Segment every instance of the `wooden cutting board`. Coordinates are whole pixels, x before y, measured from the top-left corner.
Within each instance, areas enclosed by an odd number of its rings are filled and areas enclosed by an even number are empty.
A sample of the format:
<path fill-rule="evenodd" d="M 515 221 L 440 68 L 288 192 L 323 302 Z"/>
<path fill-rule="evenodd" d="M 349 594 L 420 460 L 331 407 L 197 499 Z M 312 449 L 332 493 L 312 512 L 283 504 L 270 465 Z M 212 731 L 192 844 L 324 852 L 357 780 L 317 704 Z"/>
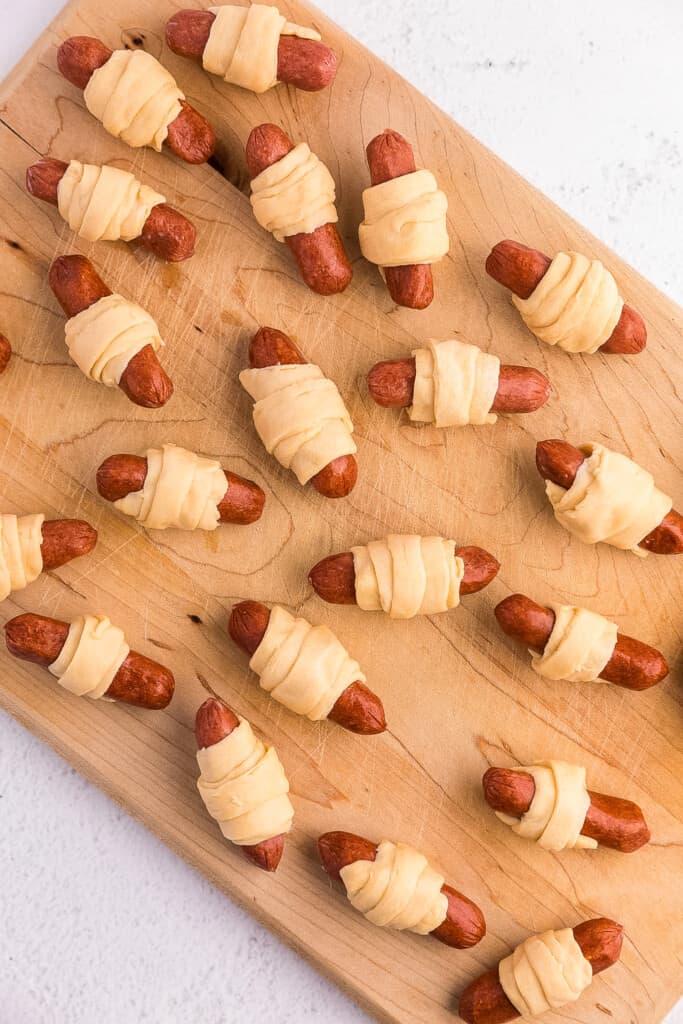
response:
<path fill-rule="evenodd" d="M 106 611 L 136 647 L 168 664 L 177 675 L 177 695 L 167 712 L 155 714 L 72 698 L 37 668 L 2 655 L 0 703 L 239 903 L 243 904 L 383 1021 L 437 1023 L 451 1020 L 460 990 L 531 931 L 602 915 L 617 917 L 626 927 L 623 961 L 596 981 L 579 1004 L 550 1020 L 655 1024 L 680 994 L 683 938 L 683 759 L 681 691 L 682 561 L 582 547 L 554 524 L 534 464 L 534 441 L 552 436 L 603 441 L 634 456 L 683 507 L 681 456 L 683 313 L 362 47 L 305 4 L 284 4 L 288 16 L 317 26 L 341 58 L 335 87 L 315 96 L 280 87 L 259 98 L 225 85 L 165 49 L 163 26 L 180 2 L 78 0 L 67 7 L 5 82 L 1 92 L 2 212 L 0 328 L 12 339 L 16 355 L 0 383 L 1 509 L 88 518 L 101 531 L 96 553 L 36 582 L 4 604 L 5 619 L 27 609 L 67 619 L 87 609 Z M 237 382 L 251 334 L 262 323 L 284 329 L 337 382 L 352 412 L 359 446 L 360 482 L 349 499 L 333 503 L 304 488 L 266 456 L 253 432 L 250 401 Z M 365 740 L 331 725 L 311 725 L 269 701 L 224 633 L 228 608 L 244 597 L 282 603 L 337 630 L 386 704 L 388 732 Z M 608 259 L 628 300 L 648 321 L 651 341 L 641 357 L 572 357 L 539 345 L 522 327 L 506 293 L 486 276 L 483 262 L 491 245 L 508 236 L 551 252 L 567 245 Z M 450 614 L 406 623 L 324 604 L 310 591 L 306 572 L 320 557 L 392 531 L 441 534 L 491 549 L 503 564 L 494 584 Z M 549 374 L 556 390 L 548 407 L 531 416 L 503 418 L 493 427 L 443 431 L 419 428 L 370 402 L 363 377 L 375 360 L 405 355 L 421 339 L 456 334 L 498 354 L 504 362 L 534 365 Z M 186 166 L 166 153 L 134 152 L 110 138 L 85 110 L 81 95 L 56 73 L 55 45 L 70 34 L 94 34 L 110 45 L 143 46 L 168 65 L 192 103 L 213 121 L 220 139 L 217 168 Z M 376 930 L 355 913 L 318 867 L 315 839 L 331 827 L 411 841 L 486 911 L 488 937 L 471 952 L 454 951 L 428 939 Z M 272 878 L 251 867 L 222 838 L 197 797 L 192 722 L 197 705 L 212 692 L 223 696 L 276 745 L 288 770 L 297 817 L 280 870 Z M 405 134 L 448 194 L 451 253 L 436 269 L 437 299 L 425 313 L 394 309 L 376 270 L 360 260 L 355 236 L 368 177 L 363 146 L 387 125 Z M 345 294 L 325 300 L 302 287 L 287 254 L 251 218 L 243 146 L 251 126 L 274 120 L 320 155 L 337 179 L 342 230 L 354 260 L 354 281 Z M 108 283 L 151 310 L 169 343 L 163 359 L 176 384 L 175 396 L 165 409 L 150 413 L 85 380 L 65 354 L 62 315 L 45 282 L 50 259 L 71 250 L 87 253 Z M 634 798 L 653 827 L 653 844 L 631 857 L 604 851 L 553 856 L 515 838 L 484 806 L 479 779 L 490 764 L 512 765 L 551 755 L 585 763 L 592 789 Z M 192 447 L 257 480 L 268 494 L 263 521 L 249 528 L 224 526 L 211 535 L 147 534 L 97 498 L 94 470 L 105 456 L 166 441 Z M 79 245 L 51 207 L 31 199 L 23 189 L 25 167 L 42 155 L 130 166 L 193 218 L 199 229 L 198 252 L 189 263 L 164 267 L 135 245 Z M 623 630 L 663 649 L 673 668 L 664 685 L 642 695 L 600 685 L 552 684 L 531 673 L 528 656 L 499 634 L 492 613 L 495 602 L 518 589 L 541 601 L 576 601 L 615 618 Z"/>

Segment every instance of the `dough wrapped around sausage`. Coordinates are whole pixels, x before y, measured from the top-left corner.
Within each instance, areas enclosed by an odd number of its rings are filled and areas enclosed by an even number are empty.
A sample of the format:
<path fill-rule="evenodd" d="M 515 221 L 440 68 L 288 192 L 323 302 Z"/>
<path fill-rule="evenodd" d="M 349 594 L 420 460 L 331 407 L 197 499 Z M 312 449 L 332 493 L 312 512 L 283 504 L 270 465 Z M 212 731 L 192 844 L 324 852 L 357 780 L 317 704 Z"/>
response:
<path fill-rule="evenodd" d="M 357 449 L 352 437 L 353 423 L 335 384 L 324 376 L 320 368 L 313 364 L 281 364 L 241 371 L 239 378 L 241 384 L 254 400 L 253 415 L 255 427 L 265 447 L 284 467 L 293 470 L 300 484 L 305 484 L 329 463 L 342 456 L 354 454 Z"/>
<path fill-rule="evenodd" d="M 57 186 L 58 211 L 72 230 L 87 241 L 110 240 L 121 240 L 129 241 L 140 236 L 151 211 L 155 206 L 165 202 L 165 197 L 148 186 L 143 184 L 131 173 L 122 169 L 105 165 L 84 164 L 72 159 Z"/>
<path fill-rule="evenodd" d="M 102 698 L 109 688 L 120 667 L 126 659 L 130 650 L 122 630 L 111 623 L 107 616 L 86 614 L 79 616 L 71 622 L 66 640 L 58 657 L 49 667 L 49 671 L 57 678 L 62 686 L 76 696 L 86 696 L 92 699 Z"/>
<path fill-rule="evenodd" d="M 559 1008 L 578 999 L 591 982 L 593 974 L 591 965 L 585 957 L 570 928 L 566 928 L 531 936 L 518 946 L 513 953 L 499 963 L 499 979 L 506 996 L 521 1015 L 525 1017 L 542 1014 L 549 1010 Z"/>
<path fill-rule="evenodd" d="M 598 845 L 597 840 L 580 834 L 591 802 L 587 789 L 585 768 L 553 759 L 517 769 L 532 776 L 535 784 L 535 792 L 529 809 L 518 819 L 497 810 L 495 815 L 521 837 L 533 840 L 544 849 L 556 852 L 569 849 L 595 849 Z"/>
<path fill-rule="evenodd" d="M 545 678 L 575 682 L 598 681 L 601 673 L 610 660 L 617 642 L 617 625 L 601 615 L 581 607 L 566 605 L 551 605 L 555 618 L 552 631 L 542 653 L 531 650 L 533 669 Z"/>
<path fill-rule="evenodd" d="M 326 718 L 343 692 L 355 681 L 365 682 L 366 678 L 359 666 L 328 627 L 323 625 L 313 626 L 303 618 L 296 618 L 280 606 L 273 606 L 266 631 L 249 664 L 252 670 L 260 676 L 260 686 L 292 711 L 316 721 Z"/>
<path fill-rule="evenodd" d="M 218 505 L 228 489 L 228 481 L 219 461 L 200 456 L 179 446 L 164 444 L 161 449 L 147 449 L 147 472 L 142 489 L 128 494 L 114 502 L 116 508 L 135 519 L 148 529 L 215 530 L 220 520 Z"/>
<path fill-rule="evenodd" d="M 414 421 L 432 423 L 437 427 L 491 424 L 498 418 L 490 412 L 498 389 L 500 361 L 496 356 L 485 353 L 475 346 L 454 339 L 438 342 L 429 338 L 425 347 L 414 351 L 416 370 L 412 404 L 408 410 L 409 418 Z"/>
<path fill-rule="evenodd" d="M 168 133 L 168 127 L 182 111 L 181 101 L 185 98 L 169 72 L 150 54 L 143 50 L 114 50 L 107 62 L 94 71 L 84 90 L 84 98 L 87 109 L 102 123 L 106 131 L 135 148 L 149 146 L 160 152 Z"/>
<path fill-rule="evenodd" d="M 150 344 L 156 353 L 165 344 L 161 337 L 156 322 L 145 309 L 114 292 L 99 299 L 87 308 L 68 319 L 65 325 L 65 340 L 70 356 L 84 374 L 92 380 L 110 387 L 116 387 L 131 359 L 145 347 Z"/>
<path fill-rule="evenodd" d="M 344 866 L 339 873 L 352 906 L 363 914 L 372 923 L 379 926 L 425 934 L 432 932 L 447 918 L 448 898 L 441 890 L 445 879 L 430 867 L 425 856 L 407 844 L 384 841 L 378 845 L 375 861 L 358 860 Z"/>
<path fill-rule="evenodd" d="M 201 774 L 197 784 L 200 794 L 209 814 L 217 821 L 224 836 L 237 845 L 252 846 L 271 838 L 288 832 L 291 828 L 294 811 L 288 796 L 289 784 L 276 751 L 255 736 L 248 721 L 240 718 L 239 724 L 231 733 L 215 744 L 198 750 L 197 758 Z"/>
<path fill-rule="evenodd" d="M 307 143 L 302 142 L 293 147 L 287 154 L 266 168 L 251 181 L 251 203 L 254 215 L 261 227 L 272 233 L 277 241 L 283 242 L 286 237 L 302 233 L 308 234 L 325 224 L 338 222 L 338 216 L 335 205 L 336 191 L 334 181 L 328 169 L 310 149 Z"/>
<path fill-rule="evenodd" d="M 464 574 L 464 564 L 461 558 L 454 555 L 455 541 L 437 537 L 423 537 L 416 535 L 390 535 L 384 539 L 373 541 L 366 545 L 351 548 L 354 561 L 356 601 L 361 609 L 373 611 L 382 610 L 393 618 L 407 619 L 419 614 L 430 615 L 446 611 L 457 606 L 460 600 L 460 583 Z"/>
<path fill-rule="evenodd" d="M 4 600 L 14 591 L 23 589 L 36 579 L 41 574 L 43 567 L 42 547 L 42 525 L 45 518 L 43 514 L 34 514 L 19 516 L 3 512 L 0 516 L 0 600 Z"/>
<path fill-rule="evenodd" d="M 362 254 L 369 261 L 381 267 L 390 267 L 436 263 L 450 250 L 446 218 L 448 202 L 446 196 L 438 187 L 434 175 L 425 168 L 382 182 L 363 191 L 364 219 L 359 228 L 359 241 Z"/>
<path fill-rule="evenodd" d="M 672 508 L 672 499 L 656 488 L 652 475 L 625 455 L 613 451 L 597 443 L 589 443 L 579 447 L 587 455 L 568 490 L 546 479 L 545 490 L 558 522 L 573 535 L 586 544 L 604 542 L 623 550 L 631 550 L 641 558 L 649 553 L 638 545 L 659 524 Z"/>
<path fill-rule="evenodd" d="M 221 77 L 227 82 L 258 93 L 263 93 L 277 84 L 278 48 L 281 35 L 295 36 L 299 38 L 320 41 L 321 37 L 317 31 L 289 22 L 276 7 L 260 4 L 253 4 L 248 7 L 229 5 L 210 7 L 209 11 L 215 15 L 201 61 L 205 70 Z"/>

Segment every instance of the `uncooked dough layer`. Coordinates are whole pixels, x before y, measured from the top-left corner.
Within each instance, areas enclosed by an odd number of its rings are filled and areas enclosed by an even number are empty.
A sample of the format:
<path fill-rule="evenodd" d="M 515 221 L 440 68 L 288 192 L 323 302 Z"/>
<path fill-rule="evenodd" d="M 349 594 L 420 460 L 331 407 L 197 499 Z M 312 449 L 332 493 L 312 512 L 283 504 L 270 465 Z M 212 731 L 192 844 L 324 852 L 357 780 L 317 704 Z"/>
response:
<path fill-rule="evenodd" d="M 168 134 L 168 127 L 181 112 L 184 95 L 178 88 L 171 74 L 150 54 L 143 50 L 124 50 L 114 51 L 106 63 L 94 71 L 84 90 L 84 98 L 87 109 L 102 122 L 104 129 L 134 148 L 150 146 L 159 152 Z"/>
<path fill-rule="evenodd" d="M 537 673 L 549 679 L 577 682 L 597 681 L 611 658 L 617 641 L 618 626 L 606 618 L 585 608 L 566 605 L 551 605 L 556 617 L 553 628 L 542 655 L 531 649 L 532 667 Z"/>
<path fill-rule="evenodd" d="M 331 461 L 342 456 L 354 454 L 357 449 L 352 437 L 353 423 L 335 384 L 324 376 L 319 367 L 313 364 L 287 364 L 245 370 L 240 373 L 240 383 L 254 400 L 253 417 L 257 432 L 265 447 L 284 467 L 293 471 L 301 484 L 305 484 Z"/>
<path fill-rule="evenodd" d="M 374 611 L 381 610 L 393 618 L 407 619 L 419 614 L 428 615 L 446 611 L 457 606 L 460 599 L 460 583 L 464 574 L 464 564 L 461 558 L 454 555 L 456 541 L 435 537 L 421 537 L 417 535 L 390 535 L 386 538 L 351 548 L 354 560 L 356 601 L 361 609 Z"/>
<path fill-rule="evenodd" d="M 97 699 L 103 697 L 130 651 L 122 630 L 111 623 L 108 617 L 87 614 L 78 617 L 71 623 L 65 643 L 57 659 L 49 666 L 49 670 L 59 681 L 62 686 L 74 695 Z"/>
<path fill-rule="evenodd" d="M 521 1015 L 526 1017 L 538 1015 L 576 1001 L 592 981 L 592 968 L 584 956 L 570 928 L 554 931 L 550 930 L 539 935 L 531 936 L 515 949 L 512 955 L 502 960 L 499 966 L 499 979 L 506 996 Z"/>
<path fill-rule="evenodd" d="M 19 517 L 13 514 L 4 513 L 0 515 L 0 600 L 5 600 L 11 592 L 23 589 L 36 579 L 42 571 L 43 561 L 41 548 L 42 540 L 42 525 L 45 518 L 43 514 L 32 514 Z"/>
<path fill-rule="evenodd" d="M 210 815 L 217 821 L 224 836 L 234 844 L 251 846 L 290 830 L 294 811 L 288 796 L 289 784 L 282 765 L 274 748 L 263 744 L 254 734 L 248 721 L 240 718 L 239 725 L 218 743 L 196 752 L 201 774 L 197 784 L 201 796 Z"/>
<path fill-rule="evenodd" d="M 379 926 L 427 934 L 442 924 L 447 915 L 448 898 L 441 890 L 445 879 L 431 868 L 423 855 L 409 845 L 384 841 L 378 846 L 375 861 L 358 860 L 340 869 L 340 875 L 352 906 L 363 914 L 370 922 Z"/>
<path fill-rule="evenodd" d="M 556 345 L 571 353 L 594 353 L 609 339 L 620 318 L 624 304 L 613 276 L 599 260 L 591 260 L 576 252 L 560 252 L 553 260 L 547 272 L 527 300 L 513 295 L 512 300 L 528 328 L 541 340 L 550 345 Z"/>
<path fill-rule="evenodd" d="M 580 834 L 590 805 L 590 799 L 586 786 L 586 775 L 585 768 L 557 760 L 549 760 L 516 769 L 532 776 L 535 783 L 535 794 L 528 809 L 520 819 L 497 811 L 495 815 L 521 837 L 533 840 L 542 848 L 555 852 L 570 849 L 595 849 L 599 845 L 595 840 Z"/>
<path fill-rule="evenodd" d="M 165 197 L 137 180 L 131 173 L 115 167 L 87 164 L 72 159 L 58 185 L 58 208 L 61 215 L 78 235 L 90 241 L 123 239 L 129 241 L 141 235 L 146 221 L 153 207 L 165 202 Z"/>
<path fill-rule="evenodd" d="M 627 457 L 594 442 L 579 446 L 587 457 L 581 465 L 570 488 L 566 490 L 551 481 L 546 481 L 546 493 L 553 507 L 555 517 L 562 526 L 584 543 L 591 544 L 603 542 L 624 550 L 630 550 L 642 558 L 649 553 L 638 546 L 640 541 L 658 526 L 672 508 L 672 499 L 656 488 L 652 475 Z"/>
<path fill-rule="evenodd" d="M 275 606 L 271 611 L 267 629 L 250 662 L 251 669 L 259 675 L 261 687 L 292 711 L 316 721 L 326 718 L 340 696 L 352 682 L 366 680 L 359 666 L 328 627 L 323 625 L 313 626 L 303 618 L 295 618 L 281 606 Z"/>
<path fill-rule="evenodd" d="M 67 320 L 65 327 L 65 340 L 70 356 L 84 374 L 94 381 L 110 387 L 116 386 L 132 358 L 146 346 L 151 345 L 156 352 L 164 345 L 154 319 L 141 307 L 115 293 L 99 299 L 89 307 Z"/>
<path fill-rule="evenodd" d="M 422 169 L 368 188 L 363 192 L 364 220 L 359 229 L 359 241 L 362 254 L 369 261 L 381 267 L 387 267 L 434 263 L 448 253 L 449 245 L 446 215 L 448 205 L 446 196 L 438 187 L 435 177 L 430 171 Z"/>
<path fill-rule="evenodd" d="M 430 338 L 425 347 L 415 350 L 416 373 L 412 406 L 407 410 L 412 421 L 432 423 L 438 427 L 491 424 L 498 418 L 490 412 L 498 388 L 500 361 L 497 357 L 483 352 L 475 346 L 454 339 L 438 342 Z"/>
<path fill-rule="evenodd" d="M 263 93 L 277 84 L 278 47 L 281 34 L 319 41 L 321 37 L 316 31 L 287 21 L 274 6 L 253 4 L 249 7 L 230 5 L 208 8 L 215 16 L 202 57 L 203 67 L 209 72 L 220 76 L 227 82 L 258 93 Z"/>
<path fill-rule="evenodd" d="M 215 530 L 220 522 L 218 507 L 228 488 L 227 478 L 219 462 L 198 455 L 179 446 L 164 444 L 161 449 L 148 449 L 146 454 L 147 462 L 147 473 L 142 490 L 133 492 L 114 502 L 116 508 L 135 519 L 148 529 Z"/>
<path fill-rule="evenodd" d="M 336 190 L 334 181 L 328 169 L 310 149 L 306 143 L 300 143 L 282 158 L 262 171 L 251 183 L 251 203 L 256 221 L 282 243 L 287 236 L 303 233 L 311 233 L 324 224 L 337 222 L 338 217 L 335 205 Z"/>

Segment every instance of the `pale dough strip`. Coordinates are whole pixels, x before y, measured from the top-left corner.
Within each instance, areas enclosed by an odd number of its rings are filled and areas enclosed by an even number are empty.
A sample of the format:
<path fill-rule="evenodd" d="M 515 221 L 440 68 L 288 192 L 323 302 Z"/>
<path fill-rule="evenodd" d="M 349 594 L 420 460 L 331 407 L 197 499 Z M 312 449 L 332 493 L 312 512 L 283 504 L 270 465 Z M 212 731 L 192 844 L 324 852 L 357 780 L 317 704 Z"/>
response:
<path fill-rule="evenodd" d="M 143 308 L 116 293 L 101 298 L 87 308 L 67 320 L 65 327 L 65 340 L 69 354 L 81 371 L 92 380 L 110 387 L 117 386 L 131 359 L 145 347 L 150 344 L 156 353 L 164 344 L 155 321 Z"/>
<path fill-rule="evenodd" d="M 227 5 L 210 7 L 209 11 L 215 15 L 202 58 L 204 69 L 223 78 L 227 82 L 258 93 L 263 93 L 277 84 L 278 47 L 281 34 L 319 41 L 321 37 L 316 31 L 287 21 L 274 6 L 253 4 L 249 7 Z"/>
<path fill-rule="evenodd" d="M 283 157 L 265 169 L 251 181 L 251 203 L 254 215 L 259 224 L 281 242 L 288 236 L 303 233 L 307 234 L 328 223 L 336 223 L 338 219 L 335 203 L 336 191 L 334 181 L 328 169 L 310 149 L 306 143 L 299 143 Z"/>
<path fill-rule="evenodd" d="M 122 630 L 112 624 L 106 616 L 86 614 L 77 617 L 70 625 L 66 641 L 57 659 L 49 666 L 49 670 L 59 681 L 62 686 L 74 695 L 97 699 L 103 697 L 130 651 Z"/>
<path fill-rule="evenodd" d="M 314 626 L 302 618 L 295 618 L 281 606 L 274 606 L 271 611 L 267 629 L 249 663 L 252 670 L 260 676 L 260 686 L 273 697 L 292 711 L 316 721 L 326 718 L 343 692 L 355 681 L 365 682 L 366 678 L 359 666 L 327 626 Z"/>
<path fill-rule="evenodd" d="M 584 956 L 570 928 L 554 931 L 550 930 L 538 935 L 531 936 L 516 948 L 512 955 L 501 961 L 499 965 L 499 979 L 506 996 L 522 1016 L 535 1016 L 561 1007 L 578 999 L 592 981 L 592 968 Z"/>
<path fill-rule="evenodd" d="M 378 926 L 427 934 L 437 928 L 446 919 L 448 908 L 448 897 L 440 891 L 445 879 L 431 868 L 423 854 L 406 844 L 384 841 L 378 845 L 375 861 L 358 860 L 340 869 L 340 875 L 352 906 L 363 914 L 372 923 Z"/>
<path fill-rule="evenodd" d="M 560 604 L 551 606 L 555 615 L 553 627 L 542 654 L 530 649 L 532 668 L 540 675 L 553 680 L 567 680 L 573 682 L 598 681 L 601 673 L 610 660 L 616 645 L 618 629 L 617 625 L 606 618 L 585 608 Z"/>
<path fill-rule="evenodd" d="M 36 579 L 43 570 L 42 546 L 42 525 L 46 516 L 42 514 L 32 514 L 21 516 L 2 512 L 0 516 L 0 600 L 5 600 L 11 592 L 23 589 Z"/>
<path fill-rule="evenodd" d="M 197 784 L 200 794 L 209 814 L 217 821 L 224 836 L 234 844 L 251 846 L 289 831 L 292 823 L 294 811 L 288 796 L 289 784 L 282 765 L 274 748 L 263 744 L 254 734 L 248 721 L 240 718 L 238 726 L 217 744 L 197 751 L 197 759 L 201 773 Z"/>
<path fill-rule="evenodd" d="M 449 240 L 446 220 L 447 198 L 437 185 L 436 179 L 430 171 L 423 169 L 387 181 L 363 190 L 364 220 L 359 228 L 359 241 L 362 254 L 369 261 L 381 267 L 387 267 L 436 263 L 449 251 Z"/>
<path fill-rule="evenodd" d="M 413 351 L 416 365 L 413 399 L 408 415 L 412 421 L 432 423 L 438 427 L 490 424 L 496 423 L 497 416 L 490 412 L 498 388 L 500 361 L 497 357 L 483 352 L 475 346 L 453 339 L 438 342 L 428 338 L 425 347 Z"/>
<path fill-rule="evenodd" d="M 128 171 L 104 165 L 85 164 L 72 159 L 58 185 L 58 210 L 73 231 L 89 241 L 108 240 L 121 240 L 129 241 L 140 236 L 151 211 L 155 206 L 165 202 L 164 196 L 140 182 Z"/>
<path fill-rule="evenodd" d="M 394 618 L 407 619 L 419 614 L 428 615 L 446 611 L 457 606 L 460 599 L 460 584 L 464 574 L 464 564 L 461 558 L 454 555 L 456 541 L 435 537 L 421 537 L 417 535 L 390 535 L 384 539 L 351 549 L 354 560 L 356 600 L 360 608 L 371 611 L 382 610 Z"/>
<path fill-rule="evenodd" d="M 590 805 L 590 799 L 586 786 L 586 775 L 585 768 L 553 759 L 515 769 L 533 776 L 536 791 L 528 810 L 519 818 L 496 811 L 496 816 L 510 827 L 515 834 L 534 841 L 544 849 L 556 852 L 568 849 L 595 849 L 599 844 L 593 839 L 580 834 Z"/>

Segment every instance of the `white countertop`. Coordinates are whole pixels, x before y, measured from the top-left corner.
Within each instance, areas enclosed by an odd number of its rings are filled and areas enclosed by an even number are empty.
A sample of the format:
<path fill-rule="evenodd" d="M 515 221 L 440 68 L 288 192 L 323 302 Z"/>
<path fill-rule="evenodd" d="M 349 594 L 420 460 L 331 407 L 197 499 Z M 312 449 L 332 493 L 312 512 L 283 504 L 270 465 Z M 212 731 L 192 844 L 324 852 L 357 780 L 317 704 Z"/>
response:
<path fill-rule="evenodd" d="M 0 999 L 2 1019 L 15 1024 L 128 1024 L 139 1021 L 169 1024 L 240 1024 L 248 1019 L 265 1024 L 351 1024 L 369 1019 L 319 975 L 9 717 L 0 713 Z M 680 114 L 680 55 L 683 50 L 683 10 L 679 0 L 645 4 L 640 0 L 574 0 L 570 13 L 566 0 L 391 0 L 319 0 L 317 4 L 676 300 L 683 303 L 683 260 L 679 257 L 683 216 L 683 127 Z M 0 19 L 7 30 L 0 34 L 0 78 L 9 70 L 61 6 L 60 0 L 0 0 Z M 683 1024 L 683 1007 L 668 1022 Z"/>

